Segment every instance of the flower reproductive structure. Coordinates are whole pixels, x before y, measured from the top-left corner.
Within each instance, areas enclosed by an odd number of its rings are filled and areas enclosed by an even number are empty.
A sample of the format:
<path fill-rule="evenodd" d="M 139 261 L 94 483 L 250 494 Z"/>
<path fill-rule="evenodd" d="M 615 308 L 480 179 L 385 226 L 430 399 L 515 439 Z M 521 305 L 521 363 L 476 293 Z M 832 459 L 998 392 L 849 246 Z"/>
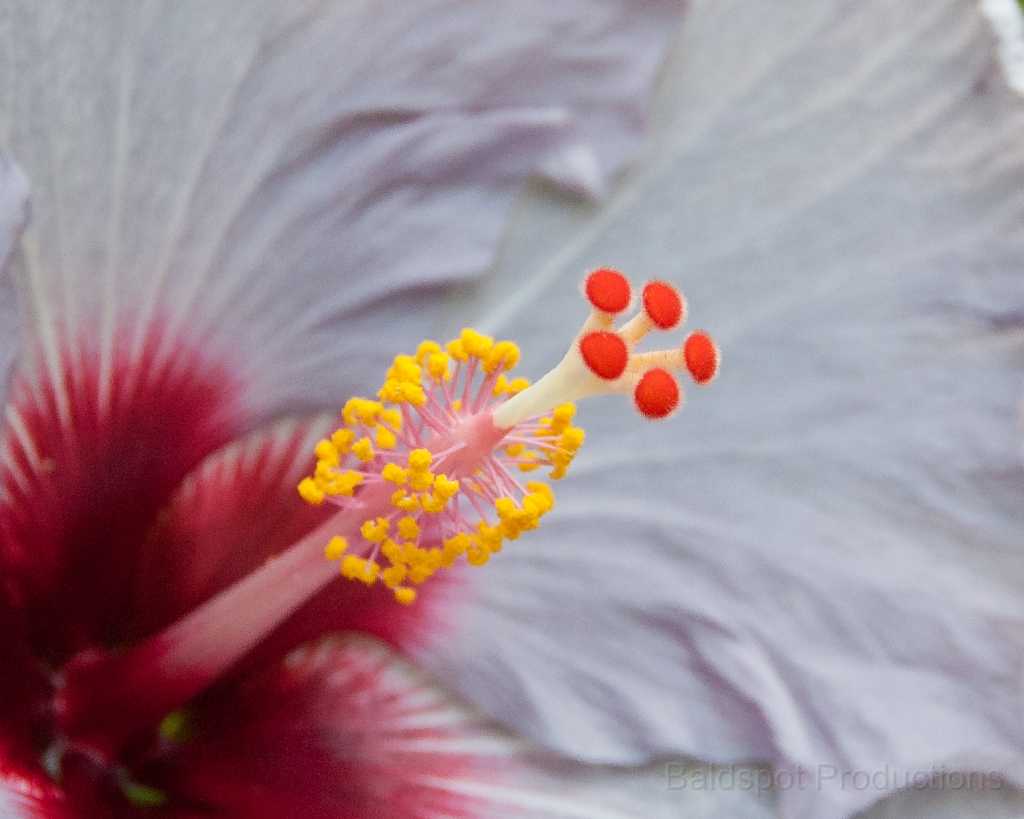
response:
<path fill-rule="evenodd" d="M 633 349 L 651 330 L 671 331 L 686 321 L 686 302 L 668 282 L 651 281 L 642 288 L 638 313 L 616 329 L 615 320 L 629 309 L 634 297 L 629 280 L 615 269 L 603 268 L 587 274 L 582 288 L 593 309 L 561 362 L 532 385 L 525 379 L 508 377 L 521 355 L 513 342 L 496 340 L 469 329 L 444 346 L 424 340 L 413 355 L 397 355 L 375 400 L 352 398 L 342 410 L 343 426 L 316 445 L 316 471 L 301 481 L 297 491 L 310 504 L 330 503 L 355 514 L 343 516 L 354 525 L 330 539 L 324 552 L 329 560 L 338 560 L 343 576 L 372 585 L 382 581 L 402 604 L 415 601 L 417 586 L 440 569 L 453 567 L 460 558 L 477 567 L 526 531 L 537 528 L 541 517 L 554 507 L 554 493 L 547 482 L 526 478 L 543 469 L 553 481 L 562 478 L 584 440 L 584 431 L 573 425 L 576 401 L 589 395 L 630 394 L 639 413 L 649 419 L 666 419 L 682 405 L 682 389 L 672 372 L 686 370 L 697 384 L 707 384 L 718 374 L 719 352 L 709 334 L 693 331 L 678 348 L 638 353 Z"/>

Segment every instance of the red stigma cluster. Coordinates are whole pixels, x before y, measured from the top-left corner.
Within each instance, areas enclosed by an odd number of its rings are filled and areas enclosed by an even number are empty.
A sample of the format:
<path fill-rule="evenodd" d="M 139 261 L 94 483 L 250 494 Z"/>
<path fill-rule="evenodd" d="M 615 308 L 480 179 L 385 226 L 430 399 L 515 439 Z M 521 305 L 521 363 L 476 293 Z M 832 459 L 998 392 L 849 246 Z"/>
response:
<path fill-rule="evenodd" d="M 665 281 L 651 281 L 644 286 L 641 296 L 641 312 L 617 330 L 612 326 L 614 318 L 630 305 L 632 291 L 629 281 L 619 272 L 607 267 L 590 272 L 584 283 L 584 291 L 594 310 L 579 338 L 578 347 L 583 362 L 593 375 L 609 384 L 608 391 L 632 392 L 637 410 L 647 418 L 658 419 L 671 415 L 682 404 L 682 390 L 671 371 L 685 368 L 698 385 L 708 384 L 718 372 L 719 352 L 711 337 L 701 331 L 693 332 L 677 350 L 633 354 L 632 349 L 651 330 L 671 331 L 684 322 L 686 317 L 686 301 L 675 287 Z"/>

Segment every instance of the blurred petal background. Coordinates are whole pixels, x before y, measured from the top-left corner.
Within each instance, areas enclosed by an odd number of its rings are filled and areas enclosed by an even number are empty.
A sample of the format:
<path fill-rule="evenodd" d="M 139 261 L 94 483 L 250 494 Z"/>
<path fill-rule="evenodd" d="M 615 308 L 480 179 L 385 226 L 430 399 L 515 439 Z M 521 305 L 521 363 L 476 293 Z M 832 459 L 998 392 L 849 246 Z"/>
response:
<path fill-rule="evenodd" d="M 1024 612 L 1019 544 L 1024 514 L 1019 412 L 1024 355 L 1024 107 L 999 66 L 1001 52 L 1013 77 L 1015 7 L 971 0 L 697 1 L 680 3 L 529 3 L 496 18 L 490 3 L 292 4 L 290 10 L 150 4 L 13 4 L 0 18 L 0 138 L 32 182 L 34 229 L 16 260 L 31 338 L 53 354 L 63 334 L 139 340 L 155 320 L 230 361 L 245 391 L 233 435 L 287 411 L 321 409 L 374 389 L 387 359 L 427 336 L 447 336 L 466 324 L 519 342 L 529 376 L 554 365 L 585 312 L 576 292 L 582 270 L 611 263 L 635 279 L 664 278 L 684 289 L 694 322 L 715 334 L 723 349 L 723 375 L 666 425 L 640 423 L 625 402 L 602 398 L 580 408 L 588 440 L 546 526 L 467 579 L 452 632 L 422 634 L 403 648 L 456 693 L 527 740 L 590 766 L 544 758 L 532 774 L 537 793 L 576 791 L 595 816 L 845 817 L 867 808 L 918 772 L 964 771 L 1005 776 L 892 795 L 866 816 L 1012 816 L 1024 811 L 1021 702 Z M 737 786 L 701 791 L 693 783 L 732 771 L 693 760 L 771 762 L 775 794 Z M 640 144 L 649 87 L 669 39 L 676 39 L 657 86 L 648 141 L 620 175 L 615 172 Z M 504 222 L 521 182 L 539 169 L 550 181 L 532 183 Z M 785 786 L 807 770 L 806 787 Z"/>

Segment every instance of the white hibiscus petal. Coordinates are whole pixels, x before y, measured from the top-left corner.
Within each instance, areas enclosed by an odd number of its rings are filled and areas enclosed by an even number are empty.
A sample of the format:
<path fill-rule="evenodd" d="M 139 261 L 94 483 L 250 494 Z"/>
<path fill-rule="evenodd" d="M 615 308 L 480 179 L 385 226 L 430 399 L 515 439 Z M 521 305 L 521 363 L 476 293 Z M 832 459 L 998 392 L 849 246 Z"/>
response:
<path fill-rule="evenodd" d="M 709 329 L 723 347 L 723 374 L 708 388 L 691 387 L 683 414 L 658 426 L 640 422 L 623 400 L 600 399 L 580 408 L 588 439 L 548 521 L 483 568 L 452 640 L 421 655 L 470 698 L 526 735 L 574 755 L 605 761 L 638 760 L 680 751 L 717 760 L 765 758 L 784 771 L 828 765 L 851 771 L 977 770 L 1024 783 L 1024 732 L 1019 716 L 1024 663 L 1024 574 L 1020 558 L 1024 481 L 1018 413 L 1024 367 L 1024 105 L 999 73 L 996 39 L 976 3 L 953 0 L 758 3 L 737 1 L 695 3 L 662 88 L 650 152 L 603 209 L 575 211 L 538 193 L 525 201 L 503 265 L 470 307 L 485 330 L 518 340 L 535 375 L 557 361 L 586 311 L 577 294 L 580 272 L 600 264 L 616 264 L 636 279 L 663 278 L 679 284 L 690 301 L 692 325 Z M 858 790 L 836 779 L 816 788 L 779 790 L 783 816 L 825 819 L 850 815 L 900 784 Z"/>
<path fill-rule="evenodd" d="M 6 395 L 8 375 L 17 352 L 20 339 L 20 319 L 9 259 L 28 220 L 28 180 L 6 151 L 0 150 L 0 404 Z"/>
<path fill-rule="evenodd" d="M 34 182 L 38 254 L 30 279 L 47 301 L 34 320 L 62 331 L 98 328 L 106 348 L 124 320 L 143 330 L 157 321 L 237 357 L 262 409 L 337 399 L 358 383 L 365 389 L 374 346 L 415 343 L 438 301 L 436 290 L 397 304 L 389 324 L 360 313 L 372 302 L 403 288 L 421 288 L 474 277 L 487 267 L 511 200 L 527 176 L 543 169 L 576 188 L 600 191 L 638 141 L 650 82 L 683 4 L 674 0 L 531 0 L 521 3 L 431 2 L 183 2 L 107 3 L 25 0 L 0 11 L 5 94 L 0 95 L 0 130 Z M 348 334 L 349 321 L 364 332 Z"/>

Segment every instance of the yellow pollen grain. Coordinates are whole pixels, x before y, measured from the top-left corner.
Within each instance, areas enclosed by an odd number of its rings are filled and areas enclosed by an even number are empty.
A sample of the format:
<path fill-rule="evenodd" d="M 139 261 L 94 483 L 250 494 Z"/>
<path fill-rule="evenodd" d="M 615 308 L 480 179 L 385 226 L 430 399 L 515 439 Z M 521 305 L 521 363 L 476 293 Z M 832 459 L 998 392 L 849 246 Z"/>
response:
<path fill-rule="evenodd" d="M 365 521 L 360 530 L 363 537 L 368 541 L 372 543 L 381 543 L 385 538 L 390 527 L 389 521 L 384 518 L 379 517 L 374 521 Z"/>
<path fill-rule="evenodd" d="M 340 570 L 341 574 L 349 579 L 356 579 L 361 574 L 366 563 L 367 562 L 363 559 L 353 555 L 348 555 L 343 558 L 341 563 Z"/>
<path fill-rule="evenodd" d="M 434 475 L 428 471 L 410 471 L 409 482 L 409 486 L 411 490 L 420 492 L 428 490 L 433 486 Z"/>
<path fill-rule="evenodd" d="M 415 472 L 418 471 L 420 472 L 425 471 L 430 467 L 433 457 L 429 450 L 420 448 L 411 451 L 409 455 L 408 462 L 409 469 Z"/>
<path fill-rule="evenodd" d="M 392 494 L 391 499 L 392 505 L 401 510 L 410 513 L 418 511 L 420 507 L 419 495 L 412 495 L 401 489 Z"/>
<path fill-rule="evenodd" d="M 460 339 L 465 350 L 468 356 L 483 360 L 491 351 L 494 345 L 494 339 L 478 333 L 470 328 L 467 328 L 462 331 Z"/>
<path fill-rule="evenodd" d="M 462 339 L 457 339 L 448 343 L 445 348 L 452 357 L 461 362 L 467 362 L 469 357 Z"/>
<path fill-rule="evenodd" d="M 425 340 L 418 346 L 415 358 L 416 362 L 422 366 L 427 359 L 432 355 L 438 354 L 442 352 L 440 345 L 432 340 Z"/>
<path fill-rule="evenodd" d="M 361 461 L 366 462 L 371 461 L 375 454 L 370 439 L 363 437 L 352 446 L 352 453 Z"/>
<path fill-rule="evenodd" d="M 314 451 L 317 458 L 321 463 L 324 463 L 331 467 L 337 467 L 340 463 L 341 454 L 331 441 L 325 439 L 318 442 Z"/>
<path fill-rule="evenodd" d="M 407 574 L 407 570 L 404 566 L 398 565 L 394 565 L 381 572 L 381 577 L 382 581 L 388 588 L 393 589 L 401 584 L 406 578 Z"/>
<path fill-rule="evenodd" d="M 352 497 L 355 487 L 363 482 L 363 475 L 353 470 L 349 470 L 344 473 L 333 477 L 322 485 L 322 490 L 331 495 Z"/>
<path fill-rule="evenodd" d="M 398 521 L 398 531 L 401 537 L 407 540 L 413 540 L 418 537 L 420 530 L 418 525 L 415 519 L 411 517 L 405 517 Z"/>
<path fill-rule="evenodd" d="M 316 482 L 311 478 L 308 477 L 301 480 L 298 486 L 298 491 L 301 497 L 307 502 L 313 505 L 320 505 L 323 501 L 325 497 L 325 492 L 317 486 Z"/>
<path fill-rule="evenodd" d="M 348 454 L 355 439 L 355 434 L 351 429 L 343 428 L 336 431 L 331 437 L 330 442 L 340 454 Z"/>
<path fill-rule="evenodd" d="M 375 438 L 378 446 L 383 449 L 390 449 L 394 447 L 397 442 L 397 436 L 388 429 L 383 426 L 377 425 Z"/>
<path fill-rule="evenodd" d="M 427 367 L 428 371 L 435 380 L 450 380 L 451 376 L 449 369 L 450 356 L 442 352 L 438 352 L 430 356 L 427 360 Z"/>
<path fill-rule="evenodd" d="M 500 369 L 502 372 L 506 372 L 514 367 L 518 362 L 520 355 L 518 347 L 510 341 L 502 341 L 494 344 L 484 357 L 482 368 L 488 374 Z"/>
<path fill-rule="evenodd" d="M 342 557 L 347 548 L 347 541 L 342 536 L 335 536 L 330 540 L 325 548 L 325 557 L 329 560 L 336 560 Z"/>
<path fill-rule="evenodd" d="M 408 471 L 393 463 L 389 463 L 382 469 L 381 474 L 384 480 L 395 484 L 398 486 L 403 486 L 407 483 L 408 477 Z"/>
<path fill-rule="evenodd" d="M 415 601 L 417 593 L 415 589 L 407 587 L 399 587 L 394 590 L 395 599 L 400 603 L 406 605 L 410 605 Z"/>

